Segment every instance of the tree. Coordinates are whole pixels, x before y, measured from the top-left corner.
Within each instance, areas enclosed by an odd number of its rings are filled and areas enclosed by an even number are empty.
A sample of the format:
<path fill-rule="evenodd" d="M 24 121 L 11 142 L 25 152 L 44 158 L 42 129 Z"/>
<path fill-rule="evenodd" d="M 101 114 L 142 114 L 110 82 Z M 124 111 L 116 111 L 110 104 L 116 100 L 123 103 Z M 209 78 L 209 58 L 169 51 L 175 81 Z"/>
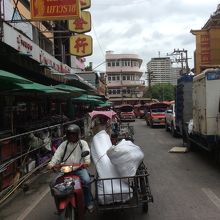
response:
<path fill-rule="evenodd" d="M 161 83 L 156 84 L 152 86 L 151 85 L 151 90 L 152 98 L 158 99 L 160 101 L 170 101 L 175 99 L 175 86 L 169 83 Z"/>

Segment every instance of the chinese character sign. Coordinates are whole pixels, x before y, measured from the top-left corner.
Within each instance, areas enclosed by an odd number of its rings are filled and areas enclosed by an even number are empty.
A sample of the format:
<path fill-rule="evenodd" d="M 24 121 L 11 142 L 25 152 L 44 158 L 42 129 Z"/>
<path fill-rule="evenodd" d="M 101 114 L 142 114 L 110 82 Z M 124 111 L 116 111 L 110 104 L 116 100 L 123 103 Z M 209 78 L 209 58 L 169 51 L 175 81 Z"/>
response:
<path fill-rule="evenodd" d="M 210 41 L 209 36 L 208 34 L 204 34 L 202 35 L 201 36 L 201 41 L 200 45 L 201 49 L 201 63 L 204 64 L 210 64 L 211 57 L 210 56 Z"/>
<path fill-rule="evenodd" d="M 92 37 L 84 34 L 77 34 L 79 35 L 71 36 L 70 39 L 70 54 L 73 55 L 80 57 L 83 57 L 88 56 L 92 54 Z"/>
<path fill-rule="evenodd" d="M 71 20 L 68 21 L 69 30 L 76 33 L 82 33 L 89 32 L 91 29 L 91 15 L 90 13 L 86 11 L 82 11 L 81 14 L 81 16 L 75 19 Z"/>
<path fill-rule="evenodd" d="M 31 18 L 34 20 L 63 20 L 72 19 L 80 16 L 80 0 L 31 0 Z"/>

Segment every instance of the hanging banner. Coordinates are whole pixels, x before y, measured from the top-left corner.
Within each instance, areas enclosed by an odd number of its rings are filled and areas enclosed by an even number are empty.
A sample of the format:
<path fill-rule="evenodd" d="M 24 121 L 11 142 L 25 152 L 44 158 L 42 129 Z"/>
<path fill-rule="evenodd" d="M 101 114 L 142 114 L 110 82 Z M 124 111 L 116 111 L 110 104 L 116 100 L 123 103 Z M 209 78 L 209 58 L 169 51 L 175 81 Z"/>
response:
<path fill-rule="evenodd" d="M 81 9 L 83 10 L 84 9 L 90 8 L 91 6 L 91 0 L 80 0 Z"/>
<path fill-rule="evenodd" d="M 68 27 L 70 31 L 77 33 L 82 33 L 89 32 L 91 29 L 91 16 L 90 12 L 84 11 L 81 12 L 81 17 L 77 18 L 73 20 L 68 20 Z"/>
<path fill-rule="evenodd" d="M 92 37 L 88 35 L 83 34 L 79 34 L 70 37 L 70 54 L 73 55 L 80 57 L 83 57 L 91 55 L 93 51 L 92 50 L 93 46 L 92 45 Z"/>
<path fill-rule="evenodd" d="M 31 0 L 31 19 L 36 20 L 64 20 L 73 19 L 80 16 L 80 0 Z"/>

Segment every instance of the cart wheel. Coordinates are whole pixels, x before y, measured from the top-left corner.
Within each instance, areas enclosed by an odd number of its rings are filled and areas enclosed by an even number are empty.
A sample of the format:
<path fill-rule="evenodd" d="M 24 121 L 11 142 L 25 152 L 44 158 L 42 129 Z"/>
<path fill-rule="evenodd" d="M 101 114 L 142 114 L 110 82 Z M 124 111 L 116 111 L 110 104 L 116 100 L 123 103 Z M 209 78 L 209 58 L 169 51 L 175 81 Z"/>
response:
<path fill-rule="evenodd" d="M 142 209 L 144 213 L 148 213 L 148 202 L 144 202 L 142 208 Z"/>

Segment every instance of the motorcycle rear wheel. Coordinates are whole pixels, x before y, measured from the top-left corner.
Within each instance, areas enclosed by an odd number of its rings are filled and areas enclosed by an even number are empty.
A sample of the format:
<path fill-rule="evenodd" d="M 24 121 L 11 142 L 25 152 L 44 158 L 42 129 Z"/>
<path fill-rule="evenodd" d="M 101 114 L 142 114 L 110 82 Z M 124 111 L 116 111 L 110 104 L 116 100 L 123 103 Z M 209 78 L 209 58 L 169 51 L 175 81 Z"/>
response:
<path fill-rule="evenodd" d="M 68 220 L 76 220 L 77 219 L 76 215 L 76 211 L 74 207 L 70 204 L 66 207 L 65 214 L 65 219 Z"/>

